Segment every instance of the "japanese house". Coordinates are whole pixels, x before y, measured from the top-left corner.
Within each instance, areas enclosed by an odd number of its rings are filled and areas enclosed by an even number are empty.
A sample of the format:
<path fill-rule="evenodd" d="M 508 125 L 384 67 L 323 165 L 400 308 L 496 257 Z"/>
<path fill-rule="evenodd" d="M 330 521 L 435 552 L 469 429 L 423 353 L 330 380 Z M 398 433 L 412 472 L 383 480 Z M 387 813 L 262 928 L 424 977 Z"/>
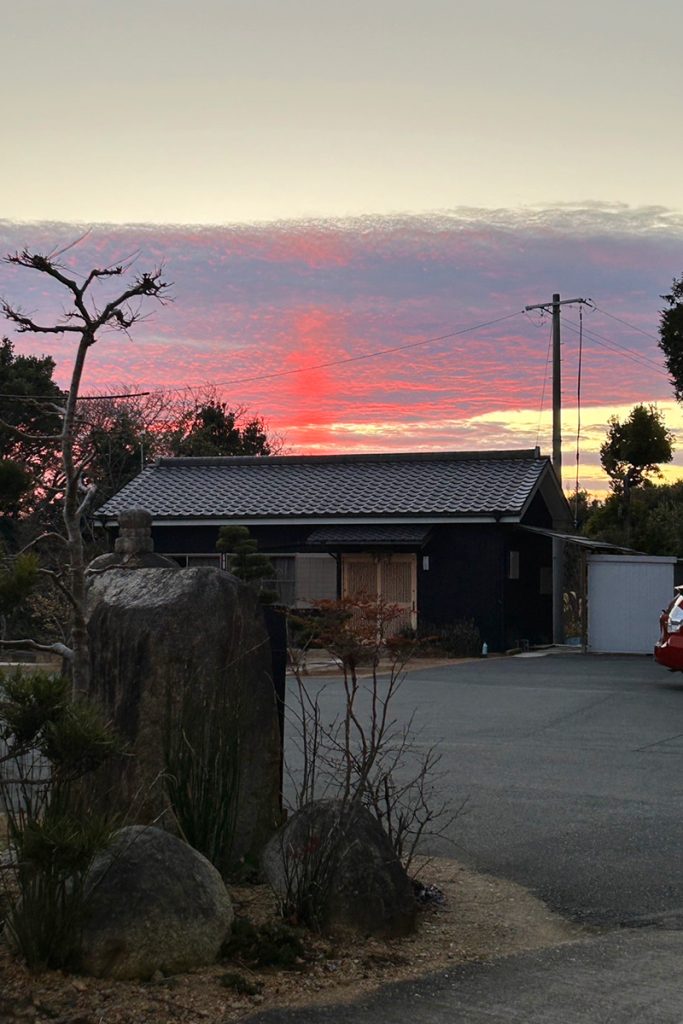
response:
<path fill-rule="evenodd" d="M 97 511 L 101 523 L 114 532 L 119 511 L 140 506 L 152 513 L 155 550 L 173 557 L 182 565 L 222 564 L 215 544 L 222 524 L 246 525 L 274 566 L 277 578 L 273 583 L 283 604 L 302 607 L 320 599 L 359 593 L 377 594 L 403 607 L 405 625 L 446 625 L 460 619 L 474 619 L 492 651 L 518 645 L 518 641 L 550 642 L 552 631 L 552 543 L 547 531 L 567 528 L 570 510 L 548 458 L 535 450 L 316 456 L 290 456 L 162 459 L 146 469 Z"/>

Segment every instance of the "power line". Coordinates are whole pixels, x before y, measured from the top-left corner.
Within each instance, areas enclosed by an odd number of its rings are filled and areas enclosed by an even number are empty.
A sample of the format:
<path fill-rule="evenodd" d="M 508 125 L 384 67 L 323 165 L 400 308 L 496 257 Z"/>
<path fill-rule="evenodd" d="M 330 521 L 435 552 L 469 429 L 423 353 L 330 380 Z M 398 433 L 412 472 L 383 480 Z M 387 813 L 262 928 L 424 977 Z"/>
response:
<path fill-rule="evenodd" d="M 583 343 L 583 307 L 579 306 L 579 345 L 577 379 L 577 422 L 576 445 L 576 467 L 575 490 L 574 525 L 578 527 L 579 480 L 580 470 L 580 450 L 581 428 L 581 397 L 582 375 Z"/>
<path fill-rule="evenodd" d="M 390 354 L 453 338 L 500 323 L 520 315 L 523 311 L 519 310 L 512 313 L 438 336 L 428 338 L 359 355 L 330 360 L 319 363 L 291 369 L 275 371 L 265 374 L 260 374 L 248 377 L 212 382 L 218 387 L 225 387 L 237 384 L 250 383 L 306 372 L 313 370 L 337 366 Z M 181 387 L 165 389 L 157 389 L 157 392 L 170 391 L 185 391 L 202 385 L 186 385 Z"/>
<path fill-rule="evenodd" d="M 596 311 L 625 326 L 632 330 L 645 336 L 659 343 L 659 338 L 655 335 L 625 320 L 610 313 L 593 303 L 593 307 Z"/>
<path fill-rule="evenodd" d="M 668 376 L 658 363 L 654 360 L 645 355 L 620 344 L 590 329 L 584 327 L 583 332 L 587 336 L 597 344 L 616 354 L 621 354 L 642 366 L 665 377 Z M 577 335 L 580 331 L 572 322 L 562 318 L 565 325 Z"/>
<path fill-rule="evenodd" d="M 102 399 L 122 399 L 136 397 L 146 397 L 151 395 L 155 392 L 149 391 L 143 391 L 139 392 L 134 392 L 115 394 L 106 394 L 78 395 L 78 401 L 88 401 Z"/>
<path fill-rule="evenodd" d="M 358 355 L 329 360 L 300 367 L 244 377 L 212 382 L 217 387 L 225 387 L 274 379 L 326 368 L 335 367 L 412 349 L 454 338 L 504 322 L 525 313 L 527 310 L 520 310 L 447 333 Z M 661 365 L 645 355 L 620 344 L 584 326 L 582 332 L 597 344 L 616 354 L 622 354 L 637 364 L 668 377 Z M 124 393 L 79 395 L 79 401 L 109 400 L 144 397 L 161 394 L 179 393 L 200 389 L 204 384 L 196 383 Z M 595 310 L 627 327 L 655 340 L 655 336 L 607 312 L 593 303 Z M 26 401 L 27 395 L 0 393 L 0 399 Z M 539 432 L 547 379 L 548 356 L 547 355 L 539 421 Z M 34 403 L 54 404 L 57 396 L 43 399 L 31 398 Z M 581 333 L 572 322 L 562 317 L 566 326 L 575 333 Z"/>
<path fill-rule="evenodd" d="M 542 418 L 548 375 L 548 370 L 550 361 L 552 341 L 552 325 L 549 332 L 549 333 L 543 383 L 539 411 L 539 416 L 536 439 L 536 446 L 538 447 L 540 438 Z"/>
<path fill-rule="evenodd" d="M 151 395 L 154 392 L 148 391 L 143 391 L 139 392 L 130 392 L 115 394 L 104 394 L 78 395 L 78 401 L 84 401 L 102 399 L 120 399 L 136 397 L 143 397 Z M 55 404 L 58 399 L 64 399 L 68 393 L 65 391 L 60 395 L 50 398 L 46 397 L 41 399 L 34 396 L 30 396 L 15 394 L 8 394 L 0 393 L 0 399 L 13 399 L 40 404 Z"/>
<path fill-rule="evenodd" d="M 658 371 L 663 373 L 660 363 L 652 359 L 645 354 L 632 349 L 613 340 L 607 338 L 590 328 L 584 327 L 584 333 L 598 339 L 614 349 L 619 350 L 630 356 L 649 364 Z M 591 308 L 630 329 L 658 342 L 657 336 L 625 320 L 610 313 L 598 306 L 591 298 L 588 302 Z M 563 323 L 578 334 L 578 328 L 563 317 Z"/>
<path fill-rule="evenodd" d="M 461 336 L 505 321 L 521 315 L 523 311 L 519 310 L 499 317 L 444 334 L 359 355 L 330 360 L 315 364 L 241 378 L 211 382 L 216 387 L 226 387 L 238 384 L 251 383 L 306 372 L 313 370 L 337 366 L 390 354 Z M 98 394 L 79 396 L 79 400 L 144 397 L 155 394 L 174 393 L 195 390 L 203 386 L 201 383 L 164 388 L 159 388 L 122 395 L 104 395 Z M 22 399 L 22 395 L 0 395 L 1 398 Z"/>

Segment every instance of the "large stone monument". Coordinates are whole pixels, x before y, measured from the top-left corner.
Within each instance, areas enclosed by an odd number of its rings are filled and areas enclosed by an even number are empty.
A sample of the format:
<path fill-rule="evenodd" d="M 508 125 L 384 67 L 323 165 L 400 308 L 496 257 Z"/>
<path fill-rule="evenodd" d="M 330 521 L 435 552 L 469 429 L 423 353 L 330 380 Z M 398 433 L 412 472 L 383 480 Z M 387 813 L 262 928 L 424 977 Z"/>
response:
<path fill-rule="evenodd" d="M 224 799 L 227 785 L 234 789 L 234 837 L 217 864 L 223 872 L 243 857 L 256 857 L 280 820 L 281 742 L 269 639 L 254 592 L 226 571 L 210 567 L 180 569 L 177 564 L 152 552 L 149 513 L 136 509 L 119 517 L 121 533 L 114 553 L 95 560 L 89 568 L 89 625 L 92 675 L 91 696 L 98 700 L 127 744 L 127 753 L 113 761 L 99 781 L 110 806 L 122 810 L 128 824 L 159 824 L 172 830 L 184 831 L 172 809 L 169 782 L 181 783 L 190 797 L 195 781 L 187 772 L 201 771 L 202 786 L 196 789 L 208 809 L 212 800 Z M 236 778 L 226 783 L 226 750 L 228 744 L 236 763 Z"/>

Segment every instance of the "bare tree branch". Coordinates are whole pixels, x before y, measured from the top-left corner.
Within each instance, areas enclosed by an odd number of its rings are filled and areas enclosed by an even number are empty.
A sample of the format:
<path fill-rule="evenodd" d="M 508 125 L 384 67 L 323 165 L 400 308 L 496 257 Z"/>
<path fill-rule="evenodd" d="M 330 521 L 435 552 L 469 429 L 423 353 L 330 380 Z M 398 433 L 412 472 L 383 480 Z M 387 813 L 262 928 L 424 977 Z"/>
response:
<path fill-rule="evenodd" d="M 5 639 L 0 639 L 0 646 L 5 648 L 34 650 L 52 653 L 59 655 L 69 661 L 73 661 L 74 657 L 74 653 L 73 649 L 59 642 L 48 644 L 41 644 L 32 639 L 9 640 Z"/>
<path fill-rule="evenodd" d="M 77 514 L 81 517 L 83 516 L 94 499 L 97 491 L 96 485 L 92 484 L 85 487 L 85 494 L 77 510 Z"/>
<path fill-rule="evenodd" d="M 61 434 L 49 435 L 44 434 L 36 435 L 30 434 L 0 418 L 0 426 L 12 433 L 15 436 L 25 441 L 45 443 L 51 441 L 58 442 L 61 438 Z"/>
<path fill-rule="evenodd" d="M 77 282 L 67 277 L 61 271 L 55 260 L 38 253 L 32 253 L 26 247 L 20 252 L 7 255 L 2 262 L 31 269 L 51 276 L 71 291 L 75 296 L 78 292 L 78 286 Z"/>
<path fill-rule="evenodd" d="M 16 557 L 28 551 L 42 541 L 47 539 L 56 540 L 63 544 L 66 544 L 66 540 L 62 535 L 55 532 L 44 532 L 32 540 L 16 553 Z"/>
<path fill-rule="evenodd" d="M 163 303 L 163 295 L 172 285 L 162 279 L 163 268 L 159 267 L 155 271 L 139 274 L 133 285 L 107 304 L 93 324 L 95 330 L 115 320 L 119 328 L 128 329 L 140 316 L 131 310 L 127 316 L 123 310 L 132 298 L 141 297 L 149 297 L 156 298 Z"/>
<path fill-rule="evenodd" d="M 42 333 L 49 334 L 80 333 L 82 328 L 75 325 L 64 324 L 52 325 L 39 325 L 27 315 L 22 313 L 20 309 L 10 306 L 6 300 L 0 301 L 0 309 L 5 317 L 16 324 L 18 333 Z"/>
<path fill-rule="evenodd" d="M 82 295 L 86 292 L 94 280 L 114 276 L 120 276 L 123 272 L 124 268 L 122 264 L 105 268 L 93 268 L 87 276 L 80 290 Z"/>
<path fill-rule="evenodd" d="M 40 567 L 38 571 L 40 574 L 50 578 L 54 584 L 73 608 L 77 611 L 77 607 L 73 595 L 67 586 L 62 582 L 59 574 L 53 570 L 48 569 L 44 567 Z"/>

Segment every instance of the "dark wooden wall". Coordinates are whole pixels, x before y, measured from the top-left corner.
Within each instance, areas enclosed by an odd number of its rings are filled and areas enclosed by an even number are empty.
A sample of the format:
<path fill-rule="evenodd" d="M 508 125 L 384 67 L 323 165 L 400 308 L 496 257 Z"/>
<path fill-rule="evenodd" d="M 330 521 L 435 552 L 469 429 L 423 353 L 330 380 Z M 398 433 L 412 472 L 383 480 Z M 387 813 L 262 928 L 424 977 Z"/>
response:
<path fill-rule="evenodd" d="M 520 639 L 534 643 L 549 642 L 552 634 L 552 602 L 550 594 L 541 593 L 542 571 L 551 567 L 551 539 L 503 524 L 434 525 L 425 548 L 415 550 L 417 561 L 417 604 L 420 623 L 438 626 L 473 618 L 491 651 L 502 651 L 518 645 Z M 214 554 L 219 527 L 203 525 L 179 526 L 170 525 L 153 527 L 155 549 L 161 553 Z M 306 538 L 315 524 L 298 526 L 256 526 L 250 528 L 261 549 L 271 553 L 305 550 Z M 544 501 L 538 495 L 526 515 L 535 526 L 550 526 L 549 517 Z M 519 551 L 519 579 L 508 579 L 510 551 Z M 429 556 L 429 569 L 423 568 L 423 555 Z"/>
<path fill-rule="evenodd" d="M 551 568 L 551 542 L 549 538 L 502 525 L 465 525 L 459 526 L 444 525 L 434 528 L 430 542 L 418 556 L 418 613 L 422 624 L 446 625 L 460 619 L 473 619 L 491 651 L 502 651 L 514 647 L 523 639 L 534 643 L 549 642 L 552 631 L 552 597 L 541 592 L 542 570 Z M 508 579 L 510 551 L 519 552 L 519 579 Z M 422 568 L 422 555 L 429 555 L 429 570 Z"/>

